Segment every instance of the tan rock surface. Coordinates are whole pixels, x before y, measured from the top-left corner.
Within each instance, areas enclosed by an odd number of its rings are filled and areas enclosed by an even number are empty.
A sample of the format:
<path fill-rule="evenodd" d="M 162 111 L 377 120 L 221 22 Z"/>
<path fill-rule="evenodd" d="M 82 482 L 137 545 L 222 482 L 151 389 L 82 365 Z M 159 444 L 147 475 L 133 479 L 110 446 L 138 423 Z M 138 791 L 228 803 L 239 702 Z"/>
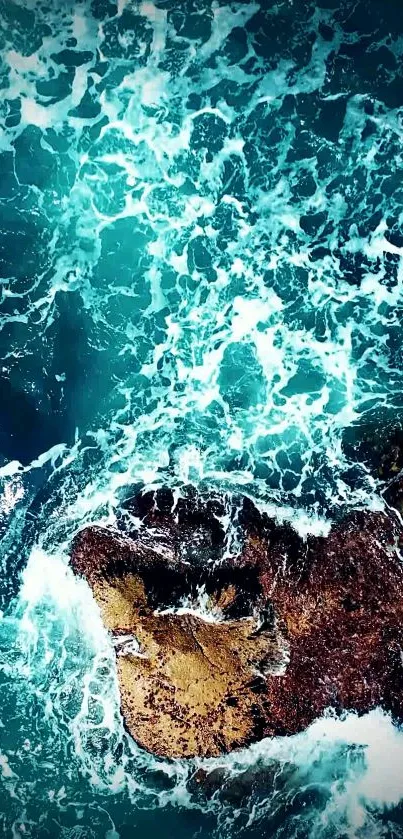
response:
<path fill-rule="evenodd" d="M 281 668 L 284 657 L 284 638 L 272 632 L 256 633 L 256 622 L 252 619 L 212 623 L 192 614 L 159 614 L 148 608 L 144 585 L 140 575 L 128 573 L 110 580 L 93 576 L 92 581 L 93 593 L 100 608 L 104 624 L 112 634 L 117 655 L 117 670 L 120 688 L 122 713 L 127 727 L 139 744 L 156 754 L 170 756 L 218 755 L 258 738 L 265 714 L 261 696 L 255 694 L 256 678 L 262 670 Z M 234 595 L 232 590 L 221 593 L 221 602 L 227 601 Z"/>

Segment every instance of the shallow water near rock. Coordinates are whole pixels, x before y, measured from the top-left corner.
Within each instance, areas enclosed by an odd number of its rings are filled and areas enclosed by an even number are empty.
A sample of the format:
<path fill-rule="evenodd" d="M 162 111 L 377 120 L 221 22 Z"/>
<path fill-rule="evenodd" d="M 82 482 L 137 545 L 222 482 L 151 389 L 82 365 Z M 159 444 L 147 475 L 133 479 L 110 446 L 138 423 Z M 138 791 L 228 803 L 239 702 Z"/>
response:
<path fill-rule="evenodd" d="M 0 651 L 0 818 L 6 837 L 101 837 L 158 836 L 388 837 L 403 836 L 403 735 L 380 710 L 360 718 L 324 718 L 296 737 L 268 740 L 220 760 L 164 762 L 138 749 L 123 731 L 112 647 L 86 583 L 74 578 L 68 566 L 70 540 L 79 527 L 91 523 L 114 524 L 127 498 L 143 487 L 170 486 L 178 496 L 184 485 L 250 496 L 260 508 L 293 522 L 300 532 L 325 532 L 342 509 L 384 507 L 373 440 L 390 440 L 402 420 L 402 275 L 401 180 L 403 29 L 399 2 L 345 2 L 224 3 L 218 0 L 135 2 L 30 0 L 1 4 L 0 201 L 1 358 L 0 391 L 0 537 L 2 541 Z M 191 779 L 200 767 L 208 773 L 219 767 L 226 781 L 206 794 Z M 233 508 L 222 515 L 231 549 Z"/>

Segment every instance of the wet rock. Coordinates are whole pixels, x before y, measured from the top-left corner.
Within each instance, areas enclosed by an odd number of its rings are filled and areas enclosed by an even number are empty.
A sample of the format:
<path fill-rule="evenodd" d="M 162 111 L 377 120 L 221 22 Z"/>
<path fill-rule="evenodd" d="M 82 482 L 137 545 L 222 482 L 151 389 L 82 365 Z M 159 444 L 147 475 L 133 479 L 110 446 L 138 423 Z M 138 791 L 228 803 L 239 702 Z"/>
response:
<path fill-rule="evenodd" d="M 391 425 L 386 432 L 380 430 L 379 422 L 374 421 L 368 422 L 365 429 L 353 426 L 345 432 L 344 447 L 345 453 L 352 462 L 365 463 L 370 473 L 377 481 L 387 504 L 401 513 L 403 509 L 403 430 L 401 425 Z"/>
<path fill-rule="evenodd" d="M 209 799 L 222 789 L 225 783 L 230 776 L 228 770 L 223 767 L 217 767 L 209 771 L 201 767 L 191 776 L 187 784 L 187 788 L 191 794 L 201 798 L 205 798 Z"/>
<path fill-rule="evenodd" d="M 228 767 L 219 766 L 209 770 L 200 766 L 191 777 L 187 785 L 189 792 L 201 799 L 209 799 L 216 795 L 221 801 L 237 807 L 244 805 L 252 796 L 261 797 L 266 797 L 273 789 L 279 785 L 278 768 L 277 764 L 261 764 L 259 761 L 246 769 L 238 770 Z M 282 785 L 286 781 L 293 769 L 287 766 L 282 769 Z"/>
<path fill-rule="evenodd" d="M 123 719 L 136 741 L 156 754 L 172 757 L 219 755 L 267 736 L 293 734 L 305 728 L 328 708 L 363 713 L 378 705 L 403 720 L 403 613 L 401 548 L 403 533 L 399 520 L 381 513 L 354 512 L 335 524 L 327 538 L 310 537 L 304 542 L 289 525 L 280 525 L 261 513 L 247 500 L 237 503 L 238 550 L 234 556 L 227 555 L 222 524 L 225 499 L 204 499 L 192 493 L 175 505 L 171 493 L 135 498 L 126 510 L 138 524 L 130 531 L 130 518 L 123 520 L 121 533 L 92 526 L 78 533 L 72 548 L 72 568 L 88 580 L 115 646 Z M 199 544 L 203 562 L 196 552 Z"/>
<path fill-rule="evenodd" d="M 401 546 L 402 532 L 397 522 L 379 513 L 354 513 L 333 528 L 328 538 L 307 540 L 303 561 L 296 565 L 280 565 L 280 557 L 269 551 L 265 566 L 259 573 L 263 591 L 270 593 L 279 624 L 283 626 L 290 645 L 290 660 L 285 673 L 278 680 L 268 679 L 266 697 L 270 706 L 271 722 L 277 732 L 293 733 L 308 725 L 328 707 L 365 712 L 379 704 L 399 719 L 402 715 L 403 669 L 399 652 L 402 648 L 403 636 L 401 625 L 403 614 L 402 582 L 403 570 L 398 550 Z"/>
<path fill-rule="evenodd" d="M 263 700 L 255 686 L 264 679 L 260 672 L 281 667 L 284 656 L 285 642 L 280 633 L 268 630 L 257 634 L 254 617 L 210 623 L 193 613 L 178 614 L 155 610 L 158 605 L 156 592 L 160 592 L 163 605 L 176 599 L 179 586 L 186 583 L 189 591 L 210 576 L 196 564 L 192 569 L 172 552 L 158 553 L 138 540 L 132 540 L 99 528 L 89 528 L 79 534 L 73 547 L 72 562 L 75 571 L 85 576 L 90 584 L 107 628 L 111 632 L 115 648 L 123 717 L 127 727 L 139 744 L 157 754 L 171 756 L 213 755 L 228 751 L 260 737 L 264 718 Z M 218 572 L 218 584 L 208 597 L 212 613 L 231 603 L 237 592 L 223 586 Z M 242 571 L 236 570 L 234 574 L 240 591 Z"/>

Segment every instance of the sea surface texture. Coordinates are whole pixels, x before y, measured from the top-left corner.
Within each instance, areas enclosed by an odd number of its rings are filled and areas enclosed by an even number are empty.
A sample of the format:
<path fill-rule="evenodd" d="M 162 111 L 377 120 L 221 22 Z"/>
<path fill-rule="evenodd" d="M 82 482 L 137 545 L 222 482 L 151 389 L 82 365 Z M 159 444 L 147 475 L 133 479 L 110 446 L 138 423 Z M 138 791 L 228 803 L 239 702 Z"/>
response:
<path fill-rule="evenodd" d="M 140 487 L 171 486 L 178 494 L 185 485 L 250 496 L 261 509 L 293 521 L 302 533 L 325 532 L 340 512 L 354 507 L 383 509 L 372 440 L 384 440 L 401 419 L 403 406 L 402 322 L 403 310 L 403 7 L 400 0 L 290 0 L 224 3 L 220 0 L 83 0 L 0 0 L 0 529 L 1 547 L 0 700 L 0 830 L 7 839 L 98 839 L 222 837 L 293 839 L 367 839 L 403 836 L 403 735 L 380 710 L 361 718 L 323 719 L 297 737 L 269 740 L 218 761 L 161 761 L 138 749 L 125 733 L 120 715 L 113 651 L 86 583 L 75 579 L 68 568 L 69 543 L 77 528 L 92 522 L 113 523 L 122 500 Z M 266 780 L 248 796 L 200 798 L 186 782 L 198 766 L 224 766 L 233 777 L 260 766 Z"/>

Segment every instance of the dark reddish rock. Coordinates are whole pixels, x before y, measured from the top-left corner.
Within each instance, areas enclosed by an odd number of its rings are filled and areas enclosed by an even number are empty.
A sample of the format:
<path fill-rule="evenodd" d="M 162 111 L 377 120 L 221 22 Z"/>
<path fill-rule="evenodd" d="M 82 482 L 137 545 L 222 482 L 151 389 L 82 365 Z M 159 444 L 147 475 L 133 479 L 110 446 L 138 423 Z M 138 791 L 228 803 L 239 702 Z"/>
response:
<path fill-rule="evenodd" d="M 308 540 L 307 547 L 284 564 L 278 552 L 269 550 L 264 563 L 260 565 L 259 576 L 264 594 L 271 598 L 278 621 L 290 643 L 290 661 L 286 671 L 278 680 L 267 680 L 266 694 L 275 730 L 290 734 L 305 727 L 327 707 L 364 712 L 380 704 L 396 717 L 401 718 L 403 694 L 403 671 L 401 653 L 403 646 L 403 630 L 402 563 L 397 549 L 403 536 L 397 523 L 380 513 L 355 513 L 333 528 L 328 538 Z"/>
<path fill-rule="evenodd" d="M 362 713 L 380 705 L 397 719 L 403 720 L 403 572 L 399 551 L 403 535 L 398 519 L 374 512 L 354 512 L 333 526 L 328 537 L 301 539 L 289 525 L 281 525 L 258 512 L 248 499 L 233 506 L 238 528 L 235 555 L 228 557 L 222 525 L 225 499 L 207 499 L 189 493 L 175 505 L 171 494 L 167 492 L 135 497 L 122 512 L 121 533 L 91 526 L 78 534 L 73 545 L 72 564 L 75 572 L 87 578 L 115 644 L 123 715 L 127 727 L 137 741 L 155 753 L 170 756 L 215 755 L 270 735 L 293 734 L 303 729 L 330 707 L 338 712 L 352 710 Z M 186 613 L 161 614 L 161 609 L 180 606 L 184 597 L 194 601 L 202 588 L 212 613 L 221 613 L 222 622 L 208 623 L 198 615 Z M 141 527 L 130 535 L 133 516 Z"/>

